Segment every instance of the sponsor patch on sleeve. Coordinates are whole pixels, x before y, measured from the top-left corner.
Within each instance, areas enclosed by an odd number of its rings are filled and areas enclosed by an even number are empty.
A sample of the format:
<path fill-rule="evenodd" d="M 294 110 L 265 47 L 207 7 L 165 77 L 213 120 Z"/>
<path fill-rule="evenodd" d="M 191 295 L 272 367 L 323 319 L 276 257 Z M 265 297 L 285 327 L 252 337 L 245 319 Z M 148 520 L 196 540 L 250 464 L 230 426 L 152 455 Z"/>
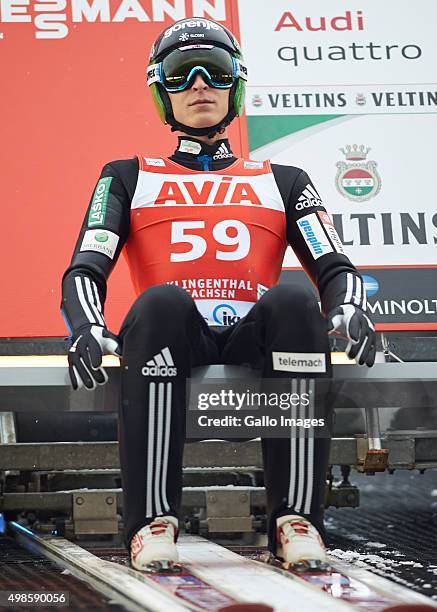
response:
<path fill-rule="evenodd" d="M 84 235 L 80 249 L 80 252 L 87 251 L 93 251 L 101 253 L 113 260 L 119 240 L 119 236 L 113 232 L 108 230 L 87 230 Z"/>
<path fill-rule="evenodd" d="M 322 373 L 326 372 L 326 357 L 324 353 L 302 353 L 280 352 L 272 352 L 273 364 L 273 369 L 279 371 L 302 372 Z"/>
<path fill-rule="evenodd" d="M 331 219 L 329 215 L 324 211 L 318 211 L 318 215 L 324 227 L 324 228 L 332 242 L 336 251 L 342 254 L 345 254 L 341 241 Z"/>
<path fill-rule="evenodd" d="M 333 249 L 323 228 L 321 220 L 317 217 L 316 213 L 312 213 L 303 217 L 297 221 L 298 226 L 304 239 L 305 240 L 314 259 L 317 259 L 329 253 L 333 252 Z"/>
<path fill-rule="evenodd" d="M 104 224 L 106 215 L 106 209 L 110 186 L 113 177 L 103 177 L 98 181 L 92 200 L 88 218 L 88 227 L 94 227 Z"/>

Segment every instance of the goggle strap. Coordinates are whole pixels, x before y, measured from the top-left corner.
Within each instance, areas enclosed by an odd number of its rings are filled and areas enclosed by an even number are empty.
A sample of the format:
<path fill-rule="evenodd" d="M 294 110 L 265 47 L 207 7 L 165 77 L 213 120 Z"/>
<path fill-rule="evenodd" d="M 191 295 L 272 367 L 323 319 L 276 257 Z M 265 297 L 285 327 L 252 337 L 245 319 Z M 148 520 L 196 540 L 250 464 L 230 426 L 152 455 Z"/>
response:
<path fill-rule="evenodd" d="M 247 68 L 245 64 L 242 60 L 234 58 L 233 59 L 233 60 L 235 64 L 236 76 L 241 78 L 246 81 L 247 81 L 248 77 L 248 73 Z"/>
<path fill-rule="evenodd" d="M 161 63 L 157 63 L 159 64 L 152 64 L 148 66 L 147 71 L 147 82 L 148 86 L 156 82 L 161 82 Z"/>

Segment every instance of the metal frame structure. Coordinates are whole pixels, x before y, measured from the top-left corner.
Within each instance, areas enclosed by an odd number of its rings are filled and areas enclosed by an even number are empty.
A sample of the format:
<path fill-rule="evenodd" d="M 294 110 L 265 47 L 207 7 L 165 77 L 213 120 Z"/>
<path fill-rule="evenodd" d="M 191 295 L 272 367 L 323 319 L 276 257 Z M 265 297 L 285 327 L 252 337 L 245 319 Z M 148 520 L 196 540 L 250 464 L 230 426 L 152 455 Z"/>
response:
<path fill-rule="evenodd" d="M 118 513 L 122 511 L 121 489 L 117 486 L 108 487 L 108 476 L 118 477 L 119 463 L 117 442 L 45 442 L 19 443 L 15 431 L 13 410 L 0 412 L 0 511 L 12 516 L 21 513 L 61 516 L 72 535 L 97 534 L 117 534 L 120 525 Z M 382 406 L 397 411 L 425 408 L 431 411 L 437 404 L 437 363 L 378 363 L 371 369 L 341 365 L 334 365 L 334 382 L 337 387 L 335 405 L 339 416 L 345 408 L 362 418 L 363 432 L 333 438 L 331 447 L 330 466 L 341 466 L 342 480 L 336 483 L 330 477 L 326 498 L 326 506 L 359 506 L 359 490 L 348 481 L 351 468 L 367 473 L 399 469 L 425 469 L 437 467 L 437 410 L 434 428 L 387 429 L 381 433 L 380 420 Z M 265 504 L 264 487 L 257 486 L 256 475 L 263 469 L 259 439 L 240 442 L 210 440 L 185 444 L 184 472 L 204 483 L 206 474 L 251 475 L 252 485 L 221 486 L 212 484 L 184 488 L 183 505 L 191 532 L 229 533 L 234 532 L 253 532 L 263 528 L 262 515 Z M 68 393 L 70 386 L 66 364 L 57 366 L 7 365 L 0 363 L 0 390 L 16 386 L 18 392 L 25 387 L 38 389 L 62 387 Z M 209 380 L 252 379 L 259 377 L 259 372 L 242 367 L 215 365 L 198 368 L 192 373 L 196 382 Z M 85 479 L 92 475 L 94 481 L 101 479 L 102 488 L 76 489 L 74 482 L 78 473 Z M 69 485 L 62 491 L 50 490 L 46 477 L 60 473 Z M 94 410 L 105 411 L 107 395 L 97 396 L 84 391 L 82 397 L 92 398 Z M 63 405 L 64 410 L 83 409 L 77 397 Z M 110 385 L 117 386 L 118 368 L 110 366 Z M 20 405 L 19 410 L 26 411 L 26 404 Z"/>

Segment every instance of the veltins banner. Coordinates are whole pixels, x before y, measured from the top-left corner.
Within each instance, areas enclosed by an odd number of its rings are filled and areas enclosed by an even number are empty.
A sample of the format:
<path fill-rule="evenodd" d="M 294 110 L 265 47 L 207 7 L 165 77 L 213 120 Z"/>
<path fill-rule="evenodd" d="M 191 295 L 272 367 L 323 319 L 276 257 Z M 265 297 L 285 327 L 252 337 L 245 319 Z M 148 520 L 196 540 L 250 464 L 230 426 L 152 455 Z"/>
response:
<path fill-rule="evenodd" d="M 437 91 L 436 78 L 437 52 L 432 24 L 437 23 L 437 4 L 431 0 L 424 0 L 413 10 L 408 0 L 386 0 L 383 4 L 365 0 L 310 0 L 302 4 L 281 0 L 267 4 L 259 0 L 239 0 L 241 38 L 249 71 L 247 107 L 250 150 L 252 157 L 302 167 L 310 174 L 332 218 L 347 254 L 356 266 L 375 271 L 366 284 L 370 298 L 380 268 L 397 270 L 396 274 L 384 273 L 378 292 L 384 287 L 384 299 L 403 302 L 400 307 L 375 307 L 374 317 L 382 329 L 413 327 L 423 329 L 437 329 L 437 208 L 432 179 L 435 169 L 434 145 L 437 135 Z M 299 267 L 299 261 L 288 251 L 284 268 L 291 270 Z M 406 307 L 412 300 L 420 300 L 422 307 Z M 252 19 L 259 12 L 263 12 L 263 19 Z M 396 277 L 396 283 L 387 280 Z"/>

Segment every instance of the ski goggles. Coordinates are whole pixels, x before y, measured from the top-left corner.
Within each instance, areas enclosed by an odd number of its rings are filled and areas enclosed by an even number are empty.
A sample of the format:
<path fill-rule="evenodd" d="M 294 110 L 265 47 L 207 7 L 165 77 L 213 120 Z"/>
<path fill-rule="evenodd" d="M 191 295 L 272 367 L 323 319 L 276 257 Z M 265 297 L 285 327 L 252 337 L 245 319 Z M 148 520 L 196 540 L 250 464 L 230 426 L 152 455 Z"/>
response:
<path fill-rule="evenodd" d="M 221 48 L 208 45 L 192 45 L 174 50 L 165 57 L 162 62 L 150 65 L 147 70 L 147 82 L 149 86 L 158 82 L 162 84 L 167 92 L 174 93 L 183 91 L 192 86 L 197 74 L 201 74 L 202 78 L 212 87 L 222 89 L 230 89 L 238 77 L 247 80 L 247 68 L 241 60 L 233 57 L 229 52 Z"/>

